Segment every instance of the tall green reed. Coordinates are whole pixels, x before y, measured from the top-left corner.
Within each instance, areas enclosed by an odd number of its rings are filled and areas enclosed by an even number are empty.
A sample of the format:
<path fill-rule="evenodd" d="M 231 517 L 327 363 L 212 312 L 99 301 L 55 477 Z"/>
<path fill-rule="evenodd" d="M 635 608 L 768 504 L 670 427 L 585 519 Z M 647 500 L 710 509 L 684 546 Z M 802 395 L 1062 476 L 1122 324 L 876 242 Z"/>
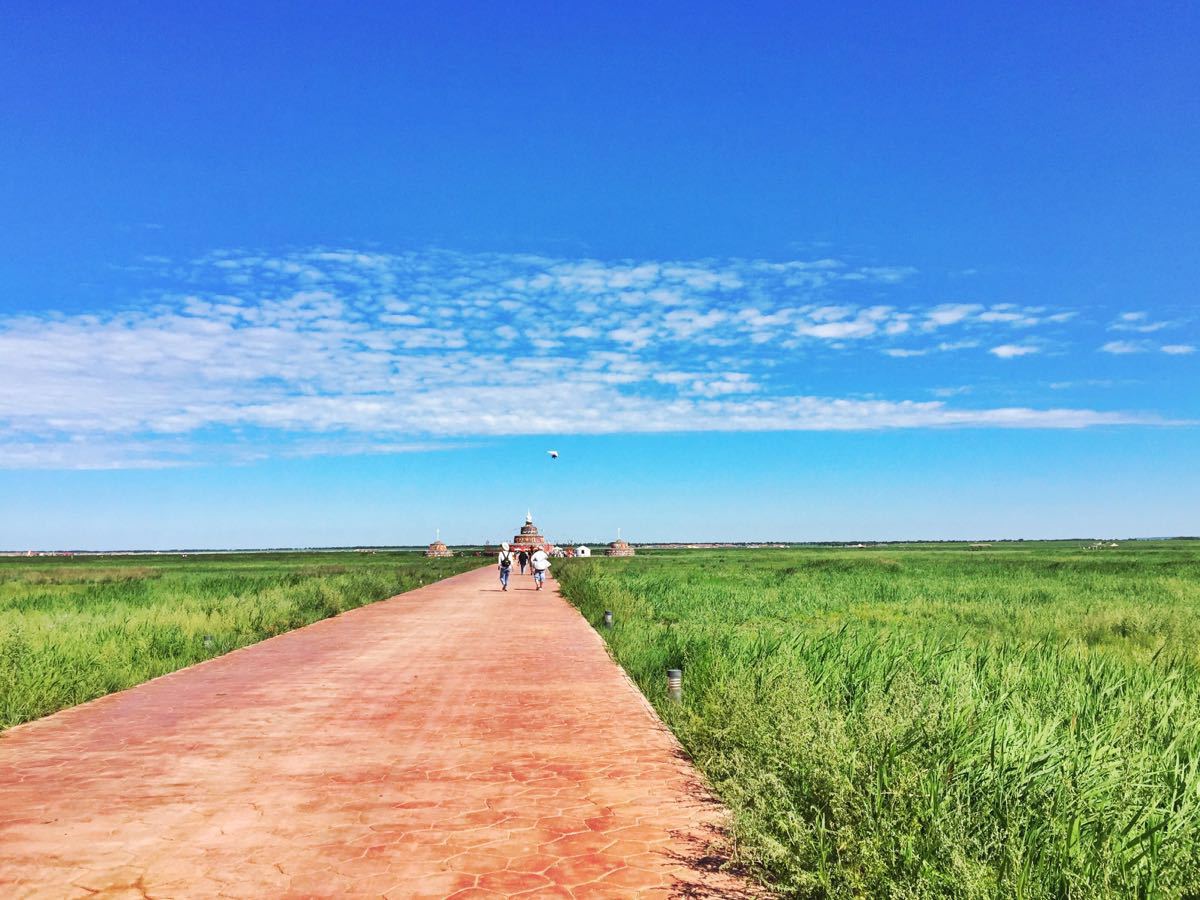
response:
<path fill-rule="evenodd" d="M 603 631 L 614 654 L 646 692 L 733 810 L 740 857 L 783 892 L 796 896 L 983 897 L 1189 896 L 1200 890 L 1200 582 L 1196 544 L 1100 556 L 1056 548 L 986 553 L 922 550 L 859 554 L 830 551 L 703 553 L 573 563 L 559 572 L 565 593 L 594 622 L 606 607 L 616 612 L 616 628 Z M 662 702 L 663 670 L 683 667 L 686 699 L 680 707 Z"/>

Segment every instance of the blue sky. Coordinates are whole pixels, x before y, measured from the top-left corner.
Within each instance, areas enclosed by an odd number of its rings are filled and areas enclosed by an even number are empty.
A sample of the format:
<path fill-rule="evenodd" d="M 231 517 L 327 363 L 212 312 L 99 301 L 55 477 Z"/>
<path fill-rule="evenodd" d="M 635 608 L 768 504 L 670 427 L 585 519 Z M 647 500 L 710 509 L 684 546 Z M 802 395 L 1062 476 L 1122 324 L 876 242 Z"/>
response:
<path fill-rule="evenodd" d="M 823 539 L 1174 534 L 1199 532 L 1200 230 L 1200 10 L 1183 4 L 1030 5 L 1024 9 L 682 5 L 430 5 L 296 8 L 285 4 L 17 4 L 1 26 L 0 236 L 0 547 L 213 547 L 383 543 L 499 539 L 531 508 L 553 537 L 659 539 Z"/>

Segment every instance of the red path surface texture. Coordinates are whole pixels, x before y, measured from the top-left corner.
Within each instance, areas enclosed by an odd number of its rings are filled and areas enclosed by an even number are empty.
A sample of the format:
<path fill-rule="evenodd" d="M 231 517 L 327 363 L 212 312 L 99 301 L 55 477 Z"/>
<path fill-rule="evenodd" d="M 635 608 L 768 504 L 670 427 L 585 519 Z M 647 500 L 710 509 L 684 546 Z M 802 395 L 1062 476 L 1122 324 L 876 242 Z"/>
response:
<path fill-rule="evenodd" d="M 747 886 L 715 867 L 709 846 L 723 817 L 671 737 L 577 612 L 550 589 L 535 594 L 529 577 L 513 576 L 513 590 L 502 594 L 491 568 L 465 573 L 0 734 L 0 896 L 197 897 L 205 896 L 592 897 L 744 896 Z"/>

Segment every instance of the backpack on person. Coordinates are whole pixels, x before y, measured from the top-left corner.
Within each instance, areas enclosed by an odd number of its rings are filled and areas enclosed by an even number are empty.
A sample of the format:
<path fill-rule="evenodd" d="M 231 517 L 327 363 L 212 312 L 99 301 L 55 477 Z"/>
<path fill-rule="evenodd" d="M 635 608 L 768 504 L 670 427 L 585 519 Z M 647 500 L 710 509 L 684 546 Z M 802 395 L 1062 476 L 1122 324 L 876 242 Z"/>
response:
<path fill-rule="evenodd" d="M 511 555 L 507 552 L 501 553 L 499 564 L 501 569 L 511 569 L 512 563 Z"/>

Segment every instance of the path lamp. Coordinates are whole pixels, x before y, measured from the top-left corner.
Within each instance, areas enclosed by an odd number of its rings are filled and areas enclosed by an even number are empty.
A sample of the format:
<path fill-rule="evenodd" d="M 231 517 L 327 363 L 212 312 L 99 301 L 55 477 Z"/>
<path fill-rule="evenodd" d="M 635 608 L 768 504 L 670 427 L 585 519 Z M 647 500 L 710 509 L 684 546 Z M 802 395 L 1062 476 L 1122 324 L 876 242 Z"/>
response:
<path fill-rule="evenodd" d="M 677 703 L 681 702 L 682 696 L 682 671 L 679 669 L 667 669 L 667 676 L 668 698 L 672 701 Z"/>
<path fill-rule="evenodd" d="M 613 625 L 613 612 L 610 610 L 605 610 L 603 614 L 603 623 L 606 628 L 611 628 Z"/>

